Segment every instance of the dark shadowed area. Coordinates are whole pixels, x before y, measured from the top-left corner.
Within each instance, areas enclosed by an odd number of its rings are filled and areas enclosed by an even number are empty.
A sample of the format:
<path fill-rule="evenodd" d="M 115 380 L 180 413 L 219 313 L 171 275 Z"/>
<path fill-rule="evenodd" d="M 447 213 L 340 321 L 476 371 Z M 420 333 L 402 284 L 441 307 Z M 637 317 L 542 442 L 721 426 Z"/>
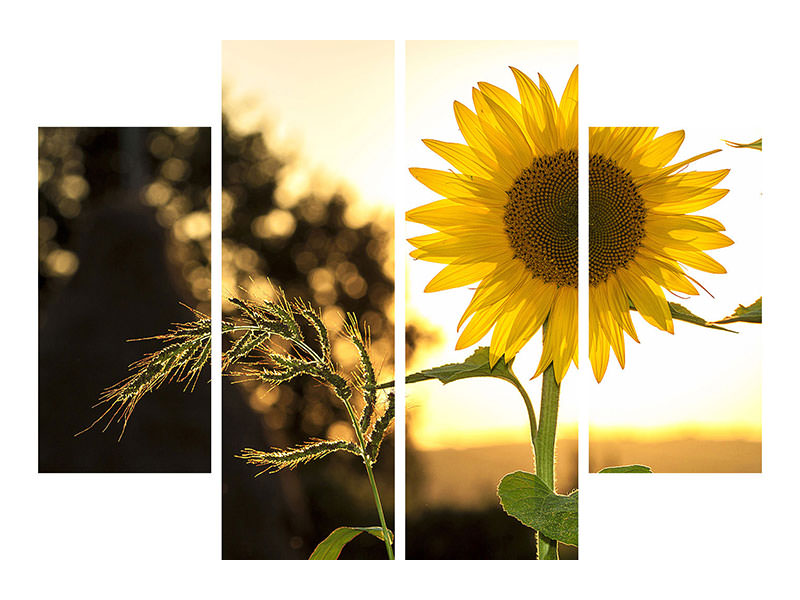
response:
<path fill-rule="evenodd" d="M 127 377 L 129 365 L 160 346 L 155 341 L 125 342 L 164 333 L 172 323 L 193 320 L 193 314 L 180 303 L 208 312 L 210 240 L 210 128 L 39 128 L 39 472 L 207 472 L 210 468 L 210 392 L 207 368 L 193 392 L 184 392 L 183 384 L 167 383 L 139 403 L 120 442 L 121 423 L 113 422 L 104 433 L 101 426 L 74 437 L 102 414 L 103 407 L 93 408 L 104 389 Z"/>
<path fill-rule="evenodd" d="M 391 220 L 354 223 L 347 214 L 352 202 L 344 196 L 312 192 L 296 199 L 275 195 L 290 161 L 269 148 L 261 131 L 234 127 L 229 114 L 223 114 L 223 205 L 223 294 L 260 302 L 269 298 L 274 285 L 284 289 L 288 299 L 300 298 L 320 309 L 333 344 L 333 358 L 346 376 L 356 368 L 357 356 L 341 336 L 345 313 L 352 311 L 372 332 L 372 357 L 381 383 L 393 377 L 393 282 Z M 234 376 L 223 387 L 223 486 L 222 555 L 224 559 L 305 559 L 332 530 L 342 525 L 361 526 L 380 525 L 363 464 L 357 456 L 340 453 L 282 472 L 254 477 L 261 469 L 233 457 L 244 448 L 265 449 L 293 447 L 311 438 L 340 439 L 352 434 L 346 410 L 330 391 L 310 378 L 302 377 L 273 389 L 255 382 L 238 382 Z M 393 435 L 384 442 L 375 473 L 389 528 L 393 528 Z M 383 542 L 364 534 L 345 547 L 340 558 L 387 558 Z M 223 298 L 223 319 L 236 319 L 235 306 Z"/>

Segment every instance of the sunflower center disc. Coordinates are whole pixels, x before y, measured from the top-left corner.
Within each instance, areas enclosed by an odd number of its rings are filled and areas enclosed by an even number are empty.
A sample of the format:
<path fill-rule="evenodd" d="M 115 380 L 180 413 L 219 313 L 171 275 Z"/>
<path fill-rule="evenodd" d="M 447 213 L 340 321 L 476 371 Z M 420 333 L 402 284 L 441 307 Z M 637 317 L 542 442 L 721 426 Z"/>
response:
<path fill-rule="evenodd" d="M 533 276 L 561 286 L 578 287 L 578 160 L 576 151 L 561 151 L 556 154 L 535 159 L 531 166 L 524 170 L 507 193 L 509 199 L 505 208 L 505 230 L 515 257 L 521 259 Z M 597 285 L 634 258 L 644 236 L 645 207 L 637 188 L 627 171 L 619 168 L 614 162 L 599 155 L 591 155 L 589 168 L 589 285 Z"/>
<path fill-rule="evenodd" d="M 590 156 L 589 173 L 589 260 L 590 271 L 589 278 L 590 285 L 595 286 L 605 281 L 608 276 L 631 261 L 637 252 L 645 233 L 644 225 L 646 214 L 644 203 L 628 171 L 621 169 L 612 161 L 597 154 Z"/>
<path fill-rule="evenodd" d="M 530 167 L 524 170 L 507 193 L 509 200 L 505 208 L 505 230 L 515 257 L 521 259 L 533 276 L 558 285 L 577 287 L 578 283 L 578 160 L 576 151 L 561 151 L 553 155 L 537 158 Z"/>

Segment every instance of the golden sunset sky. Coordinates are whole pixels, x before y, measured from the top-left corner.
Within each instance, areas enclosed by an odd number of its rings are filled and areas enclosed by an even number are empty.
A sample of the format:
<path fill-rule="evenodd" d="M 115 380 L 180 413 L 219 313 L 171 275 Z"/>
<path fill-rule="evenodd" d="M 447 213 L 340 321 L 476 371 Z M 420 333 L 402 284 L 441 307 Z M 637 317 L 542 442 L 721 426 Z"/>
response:
<path fill-rule="evenodd" d="M 394 116 L 394 41 L 224 41 L 222 53 L 223 87 L 226 105 L 234 109 L 237 122 L 262 125 L 267 141 L 279 152 L 300 158 L 284 176 L 281 193 L 298 196 L 309 190 L 343 190 L 349 198 L 355 198 L 360 209 L 351 211 L 349 217 L 356 222 L 366 220 L 377 211 L 390 215 L 392 211 Z"/>

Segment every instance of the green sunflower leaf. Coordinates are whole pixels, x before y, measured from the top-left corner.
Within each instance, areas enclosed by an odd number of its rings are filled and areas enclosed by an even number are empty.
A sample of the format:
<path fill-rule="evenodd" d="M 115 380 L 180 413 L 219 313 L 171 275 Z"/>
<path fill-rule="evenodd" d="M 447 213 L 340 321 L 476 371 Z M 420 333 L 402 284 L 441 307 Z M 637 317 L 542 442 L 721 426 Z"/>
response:
<path fill-rule="evenodd" d="M 762 149 L 762 138 L 755 141 L 748 144 L 744 143 L 740 143 L 732 142 L 727 140 L 723 140 L 726 144 L 734 148 L 740 148 L 755 149 L 761 151 Z"/>
<path fill-rule="evenodd" d="M 381 540 L 384 539 L 382 528 L 374 526 L 375 527 L 339 527 L 329 534 L 315 549 L 308 560 L 337 560 L 344 546 L 353 539 L 362 533 L 368 533 Z"/>
<path fill-rule="evenodd" d="M 673 319 L 709 328 L 736 333 L 735 331 L 716 325 L 694 314 L 685 307 L 677 303 L 669 302 L 670 311 Z"/>
<path fill-rule="evenodd" d="M 736 322 L 762 323 L 762 298 L 760 297 L 755 302 L 748 306 L 739 305 L 732 315 L 715 322 L 726 324 Z"/>
<path fill-rule="evenodd" d="M 599 471 L 599 473 L 653 473 L 652 469 L 648 466 L 636 464 L 633 465 L 617 466 L 605 468 Z"/>
<path fill-rule="evenodd" d="M 445 384 L 462 379 L 476 377 L 496 377 L 514 383 L 516 379 L 509 369 L 514 360 L 507 362 L 501 357 L 493 368 L 490 364 L 488 347 L 480 347 L 462 363 L 452 363 L 414 373 L 406 376 L 406 384 L 436 379 Z M 395 386 L 393 381 L 376 386 L 380 389 Z"/>
<path fill-rule="evenodd" d="M 578 545 L 578 490 L 567 496 L 557 494 L 540 478 L 534 474 L 521 471 L 517 471 L 504 476 L 498 487 L 498 495 L 505 511 L 525 525 L 540 532 L 547 537 L 574 546 Z"/>

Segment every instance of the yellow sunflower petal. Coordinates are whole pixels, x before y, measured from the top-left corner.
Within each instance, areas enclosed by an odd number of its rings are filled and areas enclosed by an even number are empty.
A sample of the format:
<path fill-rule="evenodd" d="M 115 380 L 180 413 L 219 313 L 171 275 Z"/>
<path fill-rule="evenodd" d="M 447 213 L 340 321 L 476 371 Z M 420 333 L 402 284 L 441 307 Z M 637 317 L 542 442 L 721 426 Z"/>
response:
<path fill-rule="evenodd" d="M 505 354 L 510 342 L 515 339 L 517 321 L 522 311 L 528 307 L 527 300 L 525 293 L 525 287 L 521 286 L 511 295 L 506 303 L 502 314 L 498 318 L 493 331 L 490 347 L 490 363 L 493 367 L 500 358 Z"/>
<path fill-rule="evenodd" d="M 513 140 L 507 137 L 492 109 L 490 101 L 477 89 L 473 88 L 473 103 L 479 119 L 479 123 L 487 141 L 497 159 L 499 164 L 504 165 L 507 172 L 511 174 L 518 174 L 526 167 L 526 162 L 519 157 L 515 151 Z"/>
<path fill-rule="evenodd" d="M 443 199 L 406 211 L 406 220 L 439 229 L 449 227 L 463 225 L 465 220 L 473 221 L 488 218 L 493 214 L 487 206 L 468 206 L 454 199 Z"/>
<path fill-rule="evenodd" d="M 491 157 L 496 161 L 496 156 L 486 137 L 481 126 L 480 121 L 476 114 L 457 100 L 454 104 L 454 110 L 458 126 L 468 145 L 477 151 Z M 499 163 L 498 168 L 504 168 Z"/>
<path fill-rule="evenodd" d="M 530 164 L 533 159 L 533 155 L 524 134 L 515 120 L 498 104 L 488 97 L 485 97 L 486 102 L 495 119 L 499 128 L 511 147 L 511 152 L 518 161 L 522 168 Z"/>
<path fill-rule="evenodd" d="M 640 159 L 641 168 L 650 169 L 657 169 L 662 167 L 671 161 L 677 153 L 685 138 L 685 132 L 681 130 L 668 133 L 655 138 L 648 146 L 643 153 Z M 631 172 L 635 176 L 640 174 Z"/>
<path fill-rule="evenodd" d="M 527 305 L 522 307 L 513 330 L 514 334 L 509 341 L 505 351 L 505 355 L 507 359 L 514 357 L 542 326 L 550 311 L 555 298 L 557 289 L 554 284 L 547 284 L 539 280 L 529 280 L 526 286 L 525 294 L 528 299 Z"/>
<path fill-rule="evenodd" d="M 552 359 L 556 381 L 560 382 L 563 378 L 576 353 L 577 345 L 577 291 L 573 288 L 560 288 L 558 292 L 548 319 L 548 326 L 543 344 L 546 350 L 537 370 L 537 375 L 545 370 L 549 363 L 544 361 L 547 354 Z"/>
<path fill-rule="evenodd" d="M 559 105 L 559 111 L 565 125 L 564 127 L 565 135 L 564 144 L 567 149 L 577 149 L 578 141 L 578 66 L 576 66 L 569 79 L 561 98 Z"/>
<path fill-rule="evenodd" d="M 593 372 L 597 381 L 601 381 L 607 369 L 609 358 L 609 342 L 601 332 L 599 322 L 596 317 L 592 319 L 592 314 L 590 311 L 590 328 L 589 345 L 590 361 L 592 365 Z"/>
<path fill-rule="evenodd" d="M 513 293 L 530 278 L 527 272 L 515 260 L 498 263 L 494 271 L 486 276 L 476 290 L 458 325 L 459 330 L 464 322 L 476 311 L 485 307 L 499 302 Z"/>
<path fill-rule="evenodd" d="M 697 290 L 685 275 L 677 263 L 670 261 L 665 261 L 663 257 L 658 258 L 655 254 L 649 253 L 641 249 L 637 261 L 645 273 L 661 286 L 672 291 L 693 295 L 698 295 Z"/>
<path fill-rule="evenodd" d="M 599 287 L 606 287 L 606 292 L 607 304 L 613 318 L 634 341 L 639 342 L 638 336 L 635 330 L 630 314 L 630 302 L 615 274 Z"/>
<path fill-rule="evenodd" d="M 726 195 L 729 190 L 714 188 L 703 192 L 687 199 L 671 202 L 667 201 L 656 204 L 653 204 L 648 207 L 654 214 L 682 214 L 704 209 L 716 203 Z"/>
<path fill-rule="evenodd" d="M 486 335 L 496 322 L 498 318 L 502 313 L 506 302 L 504 301 L 486 307 L 475 312 L 461 334 L 456 344 L 456 351 L 470 346 L 476 343 Z"/>
<path fill-rule="evenodd" d="M 479 281 L 494 269 L 495 265 L 490 263 L 474 263 L 465 265 L 453 264 L 449 264 L 443 269 L 429 282 L 425 288 L 424 292 L 432 292 L 461 287 Z"/>
<path fill-rule="evenodd" d="M 508 92 L 498 87 L 486 82 L 479 82 L 478 85 L 480 90 L 486 97 L 502 107 L 517 123 L 523 123 L 523 113 L 521 103 Z"/>
<path fill-rule="evenodd" d="M 663 248 L 663 254 L 680 262 L 687 266 L 710 273 L 723 274 L 727 272 L 723 265 L 701 251 L 688 251 L 669 248 Z"/>
<path fill-rule="evenodd" d="M 523 108 L 523 119 L 528 136 L 540 156 L 554 153 L 556 149 L 554 134 L 556 130 L 556 121 L 538 87 L 527 75 L 512 67 L 519 91 Z"/>
<path fill-rule="evenodd" d="M 641 316 L 651 324 L 668 332 L 671 328 L 671 317 L 668 305 L 659 287 L 650 284 L 648 278 L 642 277 L 641 273 L 634 269 L 634 265 L 630 264 L 625 268 L 617 270 L 617 276 L 624 290 Z"/>
<path fill-rule="evenodd" d="M 595 317 L 598 321 L 603 335 L 608 339 L 621 367 L 624 368 L 625 364 L 625 355 L 623 331 L 622 328 L 614 318 L 609 302 L 606 291 L 606 287 L 595 287 L 590 290 L 590 305 L 594 306 Z"/>
<path fill-rule="evenodd" d="M 485 155 L 467 145 L 461 144 L 444 142 L 427 139 L 422 139 L 423 143 L 430 149 L 446 160 L 462 173 L 468 175 L 480 177 L 484 179 L 492 179 L 493 175 L 492 169 L 494 161 Z"/>
<path fill-rule="evenodd" d="M 474 196 L 488 201 L 503 202 L 508 201 L 504 190 L 489 180 L 457 173 L 421 168 L 408 169 L 414 177 L 433 191 L 446 197 Z"/>

